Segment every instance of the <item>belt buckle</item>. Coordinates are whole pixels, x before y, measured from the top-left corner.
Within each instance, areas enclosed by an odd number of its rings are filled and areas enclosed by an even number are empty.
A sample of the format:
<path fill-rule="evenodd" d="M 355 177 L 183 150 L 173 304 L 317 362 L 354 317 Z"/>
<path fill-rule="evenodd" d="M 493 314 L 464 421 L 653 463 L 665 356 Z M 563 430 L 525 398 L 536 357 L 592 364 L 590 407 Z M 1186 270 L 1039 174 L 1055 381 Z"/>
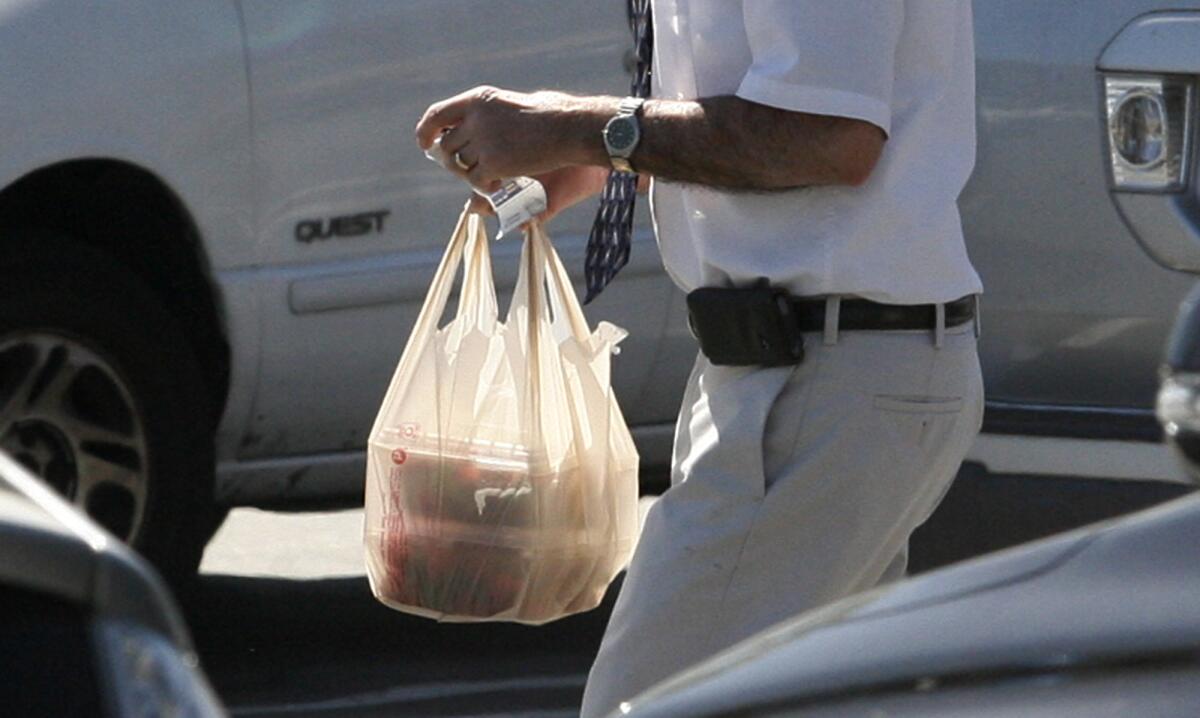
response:
<path fill-rule="evenodd" d="M 771 292 L 773 305 L 776 311 L 773 324 L 778 329 L 773 333 L 767 333 L 764 337 L 764 357 L 772 363 L 763 363 L 767 366 L 777 366 L 799 364 L 804 358 L 804 341 L 795 312 L 792 297 L 786 289 L 771 287 L 762 280 L 764 287 Z"/>

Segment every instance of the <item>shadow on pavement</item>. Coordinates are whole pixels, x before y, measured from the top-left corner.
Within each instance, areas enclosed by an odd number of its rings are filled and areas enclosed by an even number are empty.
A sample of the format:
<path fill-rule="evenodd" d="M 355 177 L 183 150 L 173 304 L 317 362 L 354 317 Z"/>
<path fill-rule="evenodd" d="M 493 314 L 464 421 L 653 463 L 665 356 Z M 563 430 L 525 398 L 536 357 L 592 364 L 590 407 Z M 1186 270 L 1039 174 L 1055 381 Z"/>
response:
<path fill-rule="evenodd" d="M 978 464 L 966 463 L 943 501 L 927 523 L 917 529 L 912 538 L 909 569 L 910 575 L 941 567 L 953 563 L 1098 522 L 1115 518 L 1187 495 L 1196 489 L 1190 485 L 1151 481 L 1092 480 L 1072 477 L 991 474 Z"/>
<path fill-rule="evenodd" d="M 593 659 L 618 590 L 619 580 L 610 589 L 603 604 L 593 611 L 539 627 L 510 624 L 443 624 L 397 612 L 380 605 L 371 595 L 365 577 L 300 580 L 217 575 L 203 575 L 189 611 L 189 620 L 204 667 L 225 703 L 235 711 L 239 706 L 318 702 L 339 697 L 380 692 L 400 686 L 517 680 L 572 676 L 579 680 L 553 682 L 545 688 L 550 694 L 519 698 L 510 710 L 528 707 L 528 699 L 538 704 L 578 705 L 584 677 Z M 490 710 L 499 710 L 493 695 Z"/>

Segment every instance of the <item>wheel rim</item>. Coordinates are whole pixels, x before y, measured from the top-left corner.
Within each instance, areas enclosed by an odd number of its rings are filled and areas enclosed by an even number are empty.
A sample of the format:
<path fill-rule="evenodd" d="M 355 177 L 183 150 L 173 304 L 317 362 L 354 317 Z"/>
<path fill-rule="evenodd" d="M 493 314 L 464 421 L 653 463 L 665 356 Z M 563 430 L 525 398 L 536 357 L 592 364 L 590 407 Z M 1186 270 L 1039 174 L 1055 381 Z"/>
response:
<path fill-rule="evenodd" d="M 77 339 L 46 331 L 10 334 L 0 337 L 0 448 L 46 481 L 113 534 L 132 543 L 142 528 L 149 487 L 149 457 L 142 419 L 128 385 L 112 363 Z"/>

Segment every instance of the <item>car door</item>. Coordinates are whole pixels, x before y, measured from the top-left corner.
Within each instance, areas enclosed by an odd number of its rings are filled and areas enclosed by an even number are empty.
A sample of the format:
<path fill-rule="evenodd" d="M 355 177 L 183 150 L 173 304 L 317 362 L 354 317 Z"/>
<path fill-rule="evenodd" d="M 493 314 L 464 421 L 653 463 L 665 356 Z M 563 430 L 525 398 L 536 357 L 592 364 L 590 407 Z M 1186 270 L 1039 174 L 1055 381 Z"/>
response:
<path fill-rule="evenodd" d="M 586 93 L 625 94 L 628 81 L 621 59 L 630 41 L 621 0 L 533 3 L 508 0 L 242 0 L 253 110 L 262 349 L 260 385 L 241 459 L 361 450 L 430 279 L 469 190 L 463 183 L 423 157 L 414 144 L 412 129 L 427 104 L 481 83 L 520 89 L 561 88 Z M 630 265 L 611 288 L 587 310 L 591 321 L 607 319 L 631 331 L 614 366 L 614 383 L 630 424 L 668 421 L 675 411 L 639 400 L 653 364 L 671 290 L 649 232 L 643 227 Z M 565 261 L 581 283 L 583 252 L 593 209 L 583 207 L 557 218 L 549 229 Z M 492 245 L 502 305 L 514 281 L 520 241 L 515 235 Z"/>
<path fill-rule="evenodd" d="M 1105 137 L 1103 86 L 1096 65 L 1107 44 L 1134 18 L 1158 9 L 1160 2 L 1126 0 L 1119 2 L 1046 2 L 1039 0 L 974 2 L 977 53 L 978 159 L 975 173 L 960 201 L 969 251 L 985 285 L 981 355 L 989 403 L 985 431 L 1111 439 L 1155 439 L 1159 433 L 1152 411 L 1162 353 L 1175 309 L 1195 279 L 1159 266 L 1144 252 L 1110 198 Z M 1171 7 L 1197 7 L 1193 1 Z"/>

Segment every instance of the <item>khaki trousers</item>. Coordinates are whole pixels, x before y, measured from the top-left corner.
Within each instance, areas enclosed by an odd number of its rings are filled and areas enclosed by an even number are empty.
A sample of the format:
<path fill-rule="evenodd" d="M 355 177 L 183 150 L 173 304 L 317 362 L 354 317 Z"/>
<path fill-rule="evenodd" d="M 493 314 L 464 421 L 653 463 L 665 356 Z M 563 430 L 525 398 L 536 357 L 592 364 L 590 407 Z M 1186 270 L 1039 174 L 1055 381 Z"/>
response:
<path fill-rule="evenodd" d="M 787 618 L 904 575 L 909 535 L 934 512 L 981 426 L 983 391 L 976 349 L 976 324 L 970 323 L 944 331 L 843 332 L 838 336 L 805 335 L 807 358 L 799 366 L 778 368 L 717 367 L 698 357 L 689 382 L 676 429 L 671 488 L 652 506 L 586 686 L 582 714 L 586 718 L 604 715 L 659 681 Z"/>

